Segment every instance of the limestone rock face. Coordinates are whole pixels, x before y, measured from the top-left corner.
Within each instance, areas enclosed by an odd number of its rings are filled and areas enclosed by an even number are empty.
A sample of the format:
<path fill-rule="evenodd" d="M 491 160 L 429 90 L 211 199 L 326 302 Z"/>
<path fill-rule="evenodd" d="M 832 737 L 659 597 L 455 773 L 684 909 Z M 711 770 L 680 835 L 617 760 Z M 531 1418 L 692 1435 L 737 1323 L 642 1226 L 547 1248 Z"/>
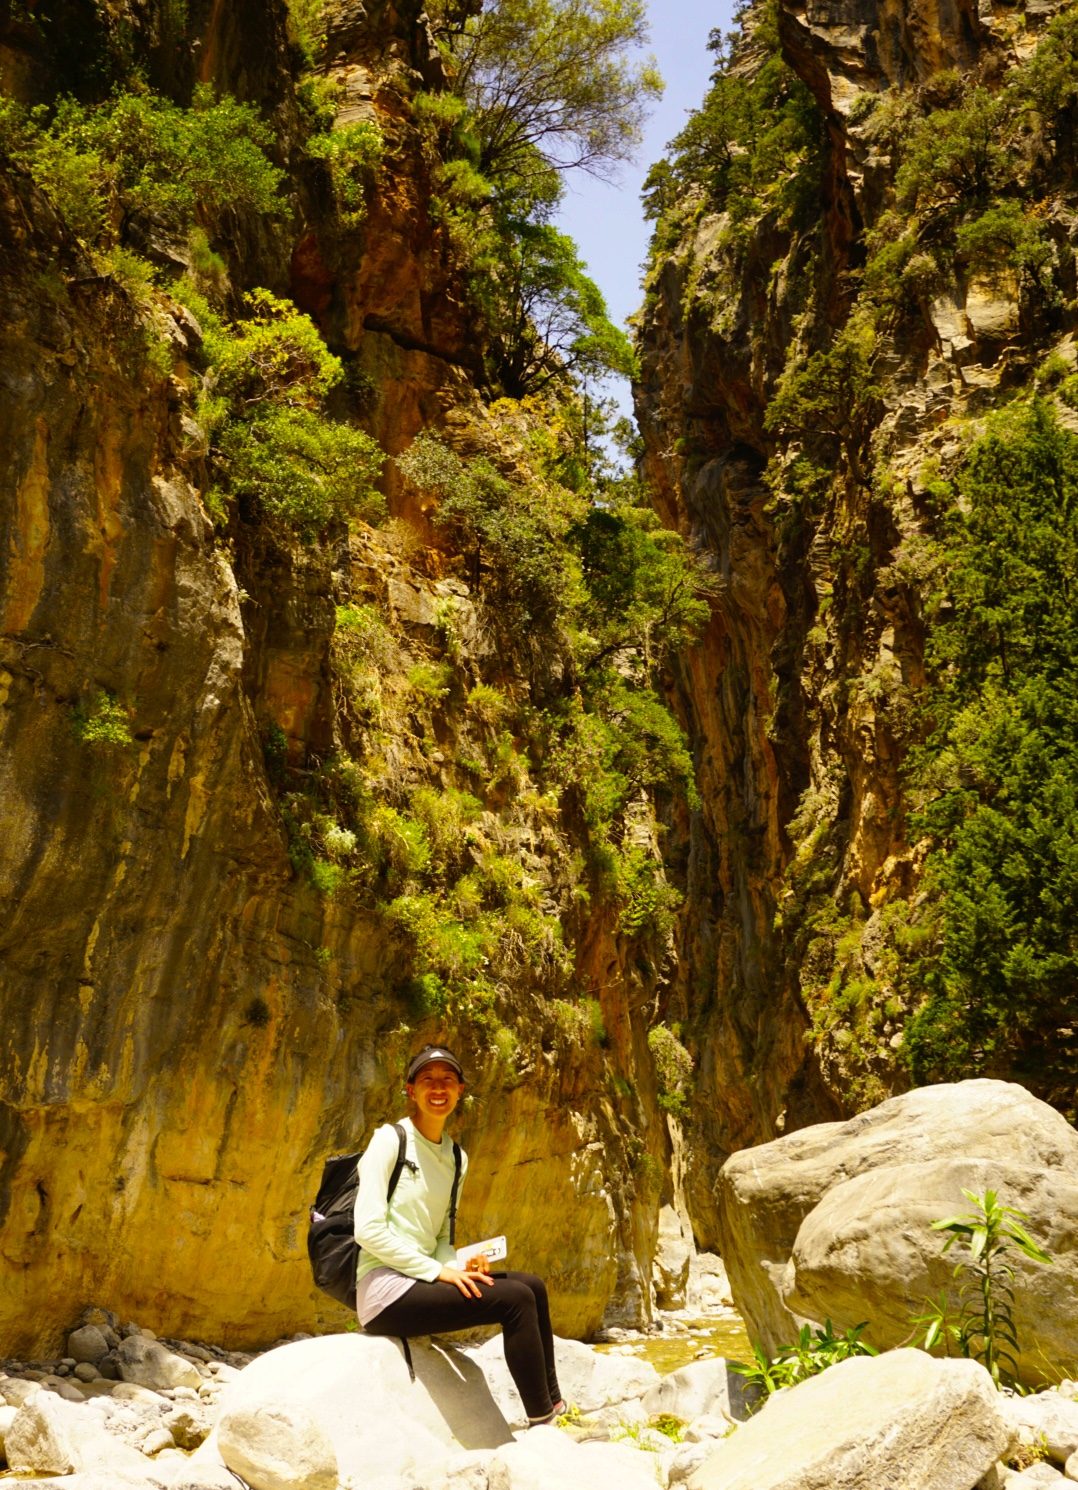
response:
<path fill-rule="evenodd" d="M 0 1292 L 0 1334 L 6 1351 L 54 1356 L 89 1298 L 108 1296 L 164 1335 L 261 1345 L 297 1330 L 343 1324 L 343 1314 L 314 1291 L 304 1250 L 305 1215 L 325 1156 L 355 1148 L 402 1105 L 400 1074 L 409 1048 L 443 1032 L 414 1015 L 398 938 L 365 907 L 323 895 L 294 867 L 264 748 L 275 729 L 287 758 L 312 769 L 343 748 L 331 653 L 336 598 L 384 604 L 399 639 L 433 634 L 450 600 L 462 619 L 462 695 L 481 647 L 464 582 L 446 578 L 429 522 L 387 473 L 389 506 L 411 522 L 411 549 L 384 533 L 354 532 L 326 553 L 248 533 L 226 547 L 202 504 L 208 481 L 194 418 L 198 325 L 179 306 L 151 330 L 173 365 L 169 375 L 145 364 L 146 326 L 136 303 L 91 263 L 23 172 L 0 178 L 0 533 L 0 898 L 13 908 L 0 929 L 0 1248 L 20 1287 Z M 645 1044 L 647 1017 L 610 917 L 600 912 L 579 925 L 579 986 L 605 989 L 606 1046 L 583 1045 L 537 1017 L 511 1068 L 485 1035 L 464 1055 L 477 1105 L 457 1130 L 473 1161 L 459 1216 L 461 1237 L 509 1233 L 515 1262 L 548 1278 L 559 1331 L 587 1335 L 612 1311 L 625 1323 L 646 1323 L 659 1196 L 636 1181 L 643 1160 L 662 1170 L 668 1145 Z M 474 384 L 476 331 L 462 310 L 460 267 L 434 225 L 422 149 L 402 119 L 401 98 L 438 64 L 419 2 L 342 6 L 332 63 L 346 120 L 377 116 L 394 148 L 360 236 L 343 245 L 313 209 L 296 243 L 262 221 L 238 224 L 243 281 L 288 291 L 377 392 L 367 422 L 389 451 L 399 451 L 425 425 L 485 420 Z M 183 53 L 214 88 L 260 105 L 291 144 L 296 86 L 284 5 L 191 10 Z M 402 716 L 385 769 L 444 788 L 443 772 Z M 37 33 L 20 85 L 31 103 L 63 67 Z M 526 823 L 510 821 L 505 851 L 534 867 L 542 847 Z M 141 10 L 131 45 L 153 47 L 161 17 L 152 3 Z M 610 1094 L 613 1071 L 625 1086 L 639 1064 L 631 1100 Z M 104 711 L 113 720 L 111 740 L 85 728 Z M 499 1123 L 482 1122 L 485 1097 L 497 1092 Z M 159 79 L 168 62 L 155 52 L 147 71 Z M 41 292 L 58 275 L 65 293 Z"/>
<path fill-rule="evenodd" d="M 687 1481 L 691 1490 L 876 1490 L 883 1484 L 900 1484 L 908 1490 L 971 1490 L 1007 1449 L 1012 1433 L 1000 1410 L 999 1397 L 987 1372 L 974 1361 L 936 1360 L 917 1350 L 897 1350 L 875 1358 L 855 1357 L 771 1398 L 761 1411 L 720 1444 Z"/>
<path fill-rule="evenodd" d="M 909 1318 L 949 1283 L 953 1266 L 930 1222 L 968 1207 L 961 1190 L 996 1189 L 1002 1201 L 1029 1213 L 1032 1233 L 1058 1261 L 1049 1268 L 1016 1257 L 1017 1319 L 1025 1366 L 1035 1373 L 1038 1360 L 1070 1360 L 1078 1347 L 1078 1134 L 1059 1114 L 1018 1086 L 984 1079 L 925 1088 L 891 1099 L 845 1123 L 817 1125 L 731 1157 L 719 1175 L 718 1186 L 724 1253 L 734 1294 L 752 1335 L 770 1351 L 791 1340 L 801 1319 L 831 1320 L 841 1330 L 869 1319 L 872 1344 L 891 1347 L 909 1336 Z"/>
<path fill-rule="evenodd" d="M 1039 6 L 1018 39 L 1008 7 L 994 3 L 813 3 L 785 0 L 776 8 L 750 5 L 729 73 L 733 85 L 758 75 L 766 57 L 787 69 L 816 105 L 809 208 L 799 217 L 766 198 L 730 202 L 701 169 L 661 208 L 638 333 L 640 370 L 634 393 L 647 473 L 663 520 L 706 557 L 716 582 L 710 629 L 680 660 L 674 689 L 698 765 L 701 811 L 681 845 L 689 867 L 676 1007 L 698 1067 L 688 1191 L 697 1241 L 719 1250 L 712 1177 L 728 1152 L 812 1123 L 849 1114 L 909 1087 L 902 1030 L 921 993 L 902 988 L 891 917 L 918 892 L 927 846 L 910 833 L 904 760 L 910 748 L 914 703 L 926 685 L 923 583 L 914 559 L 929 532 L 927 472 L 951 472 L 962 455 L 956 431 L 1029 382 L 1045 351 L 1009 267 L 944 265 L 900 316 L 877 308 L 861 282 L 874 231 L 887 242 L 898 151 L 887 125 L 951 82 L 956 100 L 982 85 L 993 92 L 1017 58 L 1028 55 L 1058 5 Z M 783 378 L 805 370 L 811 353 L 826 353 L 861 311 L 875 328 L 873 376 L 880 400 L 865 421 L 868 454 L 815 446 L 827 494 L 800 495 L 790 465 L 813 444 L 813 433 L 777 427 L 771 416 Z M 1071 285 L 1073 245 L 1070 166 L 1062 164 L 1057 181 L 1043 183 L 1068 240 L 1058 288 Z M 1014 1073 L 1068 1112 L 1076 1100 L 1066 1077 L 1039 1080 L 1037 1060 Z M 872 469 L 894 479 L 885 501 Z M 1061 348 L 1072 340 L 1065 317 L 1056 323 Z M 774 23 L 778 46 L 759 38 Z"/>

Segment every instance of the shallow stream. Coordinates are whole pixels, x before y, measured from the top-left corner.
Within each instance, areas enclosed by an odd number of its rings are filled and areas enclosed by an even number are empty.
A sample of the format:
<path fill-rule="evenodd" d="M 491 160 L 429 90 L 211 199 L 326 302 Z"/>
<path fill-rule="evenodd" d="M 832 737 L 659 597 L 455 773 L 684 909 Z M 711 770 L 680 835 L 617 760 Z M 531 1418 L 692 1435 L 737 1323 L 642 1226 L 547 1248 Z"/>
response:
<path fill-rule="evenodd" d="M 745 1362 L 752 1360 L 752 1349 L 741 1318 L 732 1308 L 705 1316 L 677 1315 L 659 1315 L 664 1325 L 661 1333 L 632 1335 L 611 1343 L 596 1344 L 593 1348 L 602 1353 L 628 1355 L 648 1360 L 662 1375 L 674 1371 L 696 1359 L 713 1356 Z"/>

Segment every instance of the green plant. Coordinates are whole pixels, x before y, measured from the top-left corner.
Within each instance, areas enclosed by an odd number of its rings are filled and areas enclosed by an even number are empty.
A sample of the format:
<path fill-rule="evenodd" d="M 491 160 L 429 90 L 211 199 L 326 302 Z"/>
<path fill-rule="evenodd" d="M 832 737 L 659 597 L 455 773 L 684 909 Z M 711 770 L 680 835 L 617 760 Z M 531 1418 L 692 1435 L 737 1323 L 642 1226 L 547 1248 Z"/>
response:
<path fill-rule="evenodd" d="M 65 96 L 52 111 L 42 107 L 27 111 L 6 103 L 0 127 L 18 161 L 25 165 L 73 232 L 90 245 L 103 248 L 117 242 L 121 227 L 138 218 L 174 230 L 188 230 L 200 214 L 204 222 L 232 208 L 271 215 L 281 209 L 280 187 L 284 173 L 268 158 L 273 135 L 254 107 L 226 96 L 216 100 L 210 87 L 198 85 L 189 110 L 147 90 L 118 92 L 104 102 L 89 105 Z"/>
<path fill-rule="evenodd" d="M 84 744 L 103 753 L 126 749 L 134 743 L 126 710 L 112 695 L 103 690 L 98 690 L 89 704 L 78 704 L 74 710 L 72 718 L 75 735 Z"/>
<path fill-rule="evenodd" d="M 781 1347 L 775 1356 L 769 1358 L 759 1343 L 753 1343 L 753 1363 L 730 1362 L 730 1367 L 758 1389 L 757 1408 L 767 1396 L 819 1373 L 838 1362 L 854 1356 L 876 1355 L 877 1351 L 860 1337 L 868 1325 L 864 1322 L 850 1328 L 840 1335 L 836 1335 L 829 1317 L 822 1327 L 802 1326 L 795 1343 Z"/>
<path fill-rule="evenodd" d="M 1005 1061 L 1037 1090 L 1067 1089 L 1073 1075 L 1072 995 L 1078 957 L 1074 936 L 1078 907 L 1078 627 L 1071 598 L 1078 589 L 1078 438 L 1061 427 L 1051 408 L 1037 398 L 996 417 L 972 448 L 946 500 L 936 582 L 928 597 L 930 684 L 925 742 L 910 753 L 907 777 L 916 795 L 912 829 L 931 843 L 920 919 L 929 934 L 912 970 L 923 992 L 904 1035 L 906 1053 L 917 1081 L 1000 1068 Z"/>
<path fill-rule="evenodd" d="M 659 1105 L 674 1116 L 687 1117 L 692 1089 L 693 1067 L 692 1057 L 680 1041 L 680 1026 L 668 1027 L 659 1023 L 648 1032 L 647 1043 L 655 1067 L 659 1093 Z"/>
<path fill-rule="evenodd" d="M 375 441 L 358 428 L 326 417 L 323 400 L 344 379 L 342 364 L 329 351 L 312 321 L 291 303 L 260 287 L 243 296 L 247 317 L 230 323 L 216 313 L 203 294 L 189 281 L 177 290 L 201 324 L 208 374 L 198 410 L 211 439 L 210 454 L 216 482 L 210 497 L 223 515 L 237 502 L 245 502 L 265 520 L 281 522 L 308 543 L 318 540 L 332 524 L 354 519 L 375 523 L 384 513 L 384 502 L 374 485 L 383 457 Z"/>
<path fill-rule="evenodd" d="M 307 142 L 308 153 L 314 158 L 324 160 L 328 167 L 336 199 L 340 222 L 347 227 L 359 226 L 365 215 L 367 194 L 383 157 L 385 141 L 376 123 L 365 121 L 339 126 L 328 132 L 312 135 Z"/>
<path fill-rule="evenodd" d="M 1007 1254 L 1016 1250 L 1035 1263 L 1051 1264 L 1053 1259 L 1030 1237 L 1023 1224 L 1030 1218 L 1018 1209 L 1000 1204 L 996 1191 L 989 1189 L 982 1195 L 962 1189 L 973 1210 L 932 1222 L 932 1230 L 948 1233 L 943 1249 L 945 1253 L 960 1242 L 967 1251 L 955 1266 L 954 1275 L 960 1283 L 960 1344 L 963 1353 L 983 1362 L 997 1386 L 1016 1377 L 1019 1346 L 1014 1315 L 1014 1271 Z"/>

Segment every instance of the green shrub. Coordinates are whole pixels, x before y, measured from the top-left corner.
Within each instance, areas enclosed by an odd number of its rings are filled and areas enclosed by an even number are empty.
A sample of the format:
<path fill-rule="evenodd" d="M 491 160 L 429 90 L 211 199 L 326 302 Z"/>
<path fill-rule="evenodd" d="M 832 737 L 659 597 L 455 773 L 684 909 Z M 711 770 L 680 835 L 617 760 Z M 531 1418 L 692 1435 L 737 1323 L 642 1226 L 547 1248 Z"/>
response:
<path fill-rule="evenodd" d="M 83 743 L 100 752 L 108 752 L 127 749 L 134 743 L 126 711 L 112 695 L 102 690 L 98 690 L 89 705 L 79 704 L 73 712 L 73 726 L 76 737 Z"/>
<path fill-rule="evenodd" d="M 347 227 L 359 226 L 365 215 L 367 194 L 374 180 L 384 152 L 384 139 L 377 125 L 371 121 L 360 122 L 336 127 L 329 132 L 315 134 L 307 140 L 307 150 L 312 157 L 326 161 L 334 191 L 340 221 Z"/>
<path fill-rule="evenodd" d="M 229 208 L 270 215 L 281 210 L 282 171 L 268 159 L 273 135 L 254 108 L 229 97 L 215 99 L 209 86 L 200 85 L 188 110 L 148 91 L 120 92 L 101 104 L 86 104 L 63 97 L 51 114 L 43 106 L 27 113 L 8 103 L 0 129 L 72 231 L 90 245 L 105 247 L 116 240 L 117 226 L 136 216 L 172 230 L 188 230 L 200 215 L 211 220 Z"/>
<path fill-rule="evenodd" d="M 921 803 L 912 827 L 933 844 L 926 866 L 928 900 L 921 917 L 932 934 L 915 967 L 925 993 L 905 1032 L 905 1049 L 918 1081 L 1011 1068 L 1041 1091 L 1071 1084 L 1073 1069 L 1073 991 L 1078 966 L 1078 734 L 1078 627 L 1071 598 L 1078 590 L 1078 438 L 1062 428 L 1047 405 L 1037 400 L 996 417 L 960 472 L 941 547 L 943 584 L 935 598 L 928 650 L 932 675 L 926 743 L 910 755 L 910 779 Z"/>
<path fill-rule="evenodd" d="M 684 1117 L 689 1115 L 693 1078 L 693 1063 L 690 1054 L 680 1042 L 680 1026 L 668 1027 L 659 1023 L 649 1031 L 647 1041 L 656 1073 L 660 1106 L 675 1116 Z"/>
<path fill-rule="evenodd" d="M 243 297 L 249 316 L 237 322 L 226 322 L 193 285 L 186 283 L 178 291 L 200 322 L 210 375 L 200 406 L 201 418 L 211 434 L 211 458 L 216 481 L 211 497 L 223 514 L 236 499 L 247 499 L 260 516 L 286 525 L 308 543 L 319 539 L 331 525 L 354 519 L 375 523 L 384 515 L 384 501 L 374 486 L 383 457 L 372 438 L 353 426 L 330 419 L 321 411 L 324 398 L 344 377 L 340 361 L 330 353 L 313 322 L 296 307 L 261 287 Z"/>

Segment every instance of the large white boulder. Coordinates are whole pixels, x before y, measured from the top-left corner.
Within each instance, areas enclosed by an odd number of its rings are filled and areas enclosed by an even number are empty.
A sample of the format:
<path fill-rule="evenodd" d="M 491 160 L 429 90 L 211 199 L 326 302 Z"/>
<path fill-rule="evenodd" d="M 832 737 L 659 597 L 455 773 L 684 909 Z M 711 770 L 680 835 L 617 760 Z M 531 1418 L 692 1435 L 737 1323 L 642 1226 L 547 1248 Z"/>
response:
<path fill-rule="evenodd" d="M 229 1463 L 258 1490 L 284 1490 L 284 1481 L 261 1484 L 235 1461 L 235 1447 L 228 1434 L 239 1413 L 252 1425 L 268 1407 L 287 1402 L 293 1411 L 307 1413 L 332 1447 L 341 1484 L 369 1490 L 399 1490 L 406 1484 L 486 1489 L 487 1464 L 497 1462 L 506 1486 L 525 1485 L 536 1444 L 555 1437 L 566 1453 L 599 1447 L 533 1429 L 523 1437 L 532 1449 L 513 1451 L 505 1462 L 494 1453 L 513 1444 L 513 1429 L 527 1421 L 507 1370 L 500 1336 L 460 1349 L 447 1337 L 410 1341 L 416 1379 L 412 1382 L 398 1341 L 346 1333 L 286 1344 L 256 1359 L 224 1389 L 218 1428 L 195 1453 L 192 1463 Z M 636 1419 L 641 1417 L 640 1398 L 660 1380 L 653 1367 L 639 1360 L 599 1354 L 580 1342 L 556 1341 L 560 1383 L 567 1397 L 587 1413 L 605 1412 Z M 641 1462 L 650 1474 L 655 1457 L 616 1445 L 618 1464 Z M 596 1468 L 580 1475 L 583 1461 L 575 1461 L 581 1490 L 594 1490 Z"/>
<path fill-rule="evenodd" d="M 411 1381 L 400 1345 L 391 1339 L 343 1333 L 286 1344 L 257 1358 L 226 1387 L 221 1399 L 221 1422 L 240 1410 L 248 1411 L 283 1402 L 310 1414 L 333 1448 L 341 1481 L 371 1490 L 397 1490 L 411 1475 L 434 1477 L 460 1449 L 493 1449 L 511 1440 L 510 1427 L 493 1398 L 479 1365 L 463 1352 L 420 1340 L 410 1342 L 416 1380 Z M 216 1430 L 195 1453 L 194 1462 L 223 1460 Z"/>
<path fill-rule="evenodd" d="M 95 1473 L 107 1470 L 115 1473 L 117 1484 L 125 1475 L 137 1478 L 145 1473 L 148 1463 L 140 1453 L 108 1432 L 100 1418 L 83 1404 L 74 1404 L 47 1390 L 38 1390 L 21 1405 L 5 1435 L 5 1452 L 10 1469 L 16 1473 L 58 1475 Z"/>
<path fill-rule="evenodd" d="M 882 1485 L 902 1486 L 902 1490 L 970 1490 L 1009 1448 L 1013 1434 L 1000 1408 L 1000 1399 L 987 1372 L 974 1361 L 936 1360 L 917 1350 L 897 1350 L 882 1356 L 851 1358 L 770 1399 L 760 1412 L 718 1445 L 687 1481 L 690 1490 L 879 1490 Z"/>
<path fill-rule="evenodd" d="M 1051 1269 L 1017 1259 L 1020 1337 L 1029 1371 L 1041 1357 L 1065 1361 L 1078 1358 L 1078 1134 L 1059 1113 L 1015 1084 L 980 1079 L 920 1089 L 887 1101 L 849 1121 L 817 1125 L 731 1156 L 717 1181 L 722 1248 L 735 1298 L 751 1336 L 771 1352 L 791 1340 L 804 1320 L 821 1323 L 828 1317 L 842 1329 L 869 1319 L 873 1344 L 891 1346 L 910 1336 L 909 1316 L 948 1283 L 955 1258 L 942 1258 L 942 1238 L 930 1230 L 930 1221 L 967 1206 L 961 1189 L 997 1189 L 1003 1202 L 1029 1211 L 1032 1233 L 1057 1259 Z"/>
<path fill-rule="evenodd" d="M 265 1401 L 255 1404 L 239 1404 L 223 1412 L 217 1425 L 217 1446 L 225 1465 L 255 1490 L 338 1490 L 338 1465 L 333 1445 L 314 1413 L 290 1401 Z"/>

